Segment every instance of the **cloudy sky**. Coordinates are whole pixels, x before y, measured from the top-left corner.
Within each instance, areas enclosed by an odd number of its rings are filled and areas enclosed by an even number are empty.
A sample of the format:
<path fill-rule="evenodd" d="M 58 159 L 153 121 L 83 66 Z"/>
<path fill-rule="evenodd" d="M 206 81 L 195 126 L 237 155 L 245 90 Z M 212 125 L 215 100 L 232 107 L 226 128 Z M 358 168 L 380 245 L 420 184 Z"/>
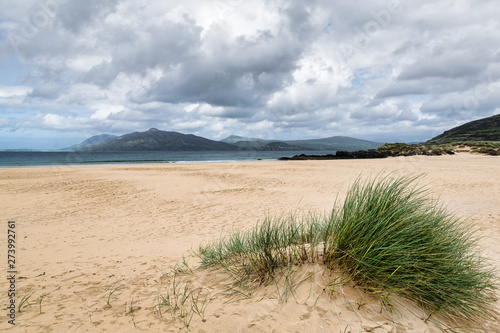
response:
<path fill-rule="evenodd" d="M 217 140 L 233 134 L 271 139 L 301 139 L 343 135 L 383 142 L 427 140 L 445 130 L 468 121 L 500 113 L 500 48 L 499 3 L 493 0 L 436 0 L 430 1 L 388 0 L 363 1 L 347 0 L 288 1 L 280 0 L 187 0 L 181 1 L 147 0 L 0 0 L 0 148 L 62 148 L 96 134 L 121 134 L 155 128 L 194 134 Z"/>

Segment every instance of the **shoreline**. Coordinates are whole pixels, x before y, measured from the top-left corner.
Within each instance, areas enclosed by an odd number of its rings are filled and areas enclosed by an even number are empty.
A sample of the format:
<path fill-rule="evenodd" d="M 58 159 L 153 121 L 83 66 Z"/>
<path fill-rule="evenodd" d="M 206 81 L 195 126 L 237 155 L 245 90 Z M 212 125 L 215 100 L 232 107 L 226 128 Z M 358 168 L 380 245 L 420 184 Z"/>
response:
<path fill-rule="evenodd" d="M 340 156 L 336 156 L 332 154 L 316 155 L 311 155 L 301 154 L 290 157 L 268 158 L 245 159 L 215 160 L 205 160 L 165 161 L 135 161 L 101 162 L 73 163 L 59 164 L 44 164 L 22 165 L 0 165 L 0 169 L 32 168 L 76 166 L 80 167 L 91 166 L 101 166 L 154 165 L 198 164 L 240 163 L 271 162 L 279 162 L 284 163 L 294 161 L 332 161 L 351 160 L 351 161 L 399 158 L 428 157 L 451 156 L 464 155 L 497 157 L 494 156 L 466 151 L 458 150 L 452 154 L 440 155 L 400 155 L 379 157 L 352 157 L 351 155 L 347 154 L 347 157 Z M 358 151 L 348 152 L 347 153 L 358 153 Z M 338 151 L 342 154 L 346 153 L 344 151 Z"/>
<path fill-rule="evenodd" d="M 135 162 L 137 163 L 129 162 L 105 163 L 96 163 L 74 164 L 58 164 L 50 165 L 46 164 L 42 165 L 28 165 L 8 166 L 4 166 L 0 165 L 0 169 L 32 168 L 55 167 L 83 167 L 90 166 L 88 167 L 99 166 L 129 166 L 138 165 L 136 166 L 145 165 L 160 165 L 191 164 L 207 164 L 230 163 L 243 163 L 270 162 L 274 162 L 278 160 L 270 160 L 260 159 L 258 160 L 223 160 L 201 161 L 177 161 L 155 162 Z"/>
<path fill-rule="evenodd" d="M 324 155 L 296 155 L 292 157 L 287 157 L 275 159 L 263 159 L 241 160 L 218 160 L 196 161 L 184 161 L 146 162 L 134 162 L 98 163 L 66 164 L 52 164 L 30 165 L 16 165 L 12 166 L 4 165 L 0 165 L 0 170 L 5 169 L 45 168 L 76 167 L 120 166 L 128 166 L 155 165 L 160 166 L 164 165 L 217 164 L 228 164 L 251 163 L 274 162 L 284 163 L 300 161 L 338 161 L 347 160 L 352 161 L 386 159 L 403 158 L 411 159 L 411 158 L 416 156 L 424 158 L 429 157 L 439 157 L 444 155 L 429 155 L 393 156 L 369 158 L 345 158 L 339 157 L 329 158 L 330 154 Z M 484 154 L 473 153 L 466 151 L 459 151 L 449 156 L 469 155 L 474 156 L 497 157 Z"/>
<path fill-rule="evenodd" d="M 205 163 L 251 161 L 266 160 L 273 161 L 287 154 L 287 152 L 276 152 L 272 151 L 262 152 L 249 151 L 233 152 L 162 152 L 106 152 L 84 153 L 80 154 L 76 153 L 59 152 L 41 153 L 24 152 L 0 154 L 0 167 L 23 166 L 42 166 L 85 165 L 107 165 L 156 163 L 160 164 L 175 163 Z M 303 151 L 303 153 L 310 153 L 310 151 Z"/>

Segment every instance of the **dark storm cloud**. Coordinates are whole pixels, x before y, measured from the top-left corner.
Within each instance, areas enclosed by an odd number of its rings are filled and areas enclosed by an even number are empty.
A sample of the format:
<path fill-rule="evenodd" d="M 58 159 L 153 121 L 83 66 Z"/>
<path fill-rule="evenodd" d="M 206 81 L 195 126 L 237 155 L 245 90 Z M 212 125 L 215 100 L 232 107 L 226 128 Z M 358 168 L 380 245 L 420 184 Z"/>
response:
<path fill-rule="evenodd" d="M 112 33 L 108 33 L 105 39 L 112 51 L 111 55 L 112 59 L 95 66 L 82 76 L 81 81 L 93 83 L 104 87 L 111 83 L 119 73 L 138 74 L 144 74 L 148 69 L 159 68 L 167 70 L 181 63 L 189 62 L 192 57 L 196 55 L 201 44 L 200 36 L 202 28 L 196 25 L 196 22 L 185 15 L 183 22 L 177 23 L 169 21 L 165 21 L 157 25 L 149 26 L 140 32 L 123 26 Z"/>
<path fill-rule="evenodd" d="M 253 36 L 239 36 L 231 40 L 219 41 L 214 49 L 198 52 L 196 56 L 187 59 L 175 69 L 166 68 L 163 77 L 149 90 L 138 96 L 133 96 L 133 100 L 139 103 L 143 102 L 156 101 L 171 103 L 207 103 L 214 106 L 237 107 L 260 107 L 264 105 L 270 95 L 291 83 L 293 71 L 295 70 L 313 30 L 310 21 L 310 12 L 298 5 L 292 5 L 283 10 L 286 15 L 282 22 L 288 28 L 282 30 L 276 35 L 269 30 L 259 31 Z M 231 117 L 232 112 L 227 112 L 226 116 Z M 208 30 L 207 34 L 214 33 Z"/>
<path fill-rule="evenodd" d="M 101 24 L 103 19 L 115 10 L 118 0 L 106 0 L 102 1 L 96 0 L 83 1 L 61 0 L 43 0 L 25 4 L 26 8 L 19 5 L 17 16 L 11 24 L 11 28 L 8 34 L 8 43 L 1 45 L 5 51 L 10 53 L 14 52 L 28 59 L 34 60 L 38 57 L 57 56 L 62 58 L 73 53 L 82 51 L 81 38 L 85 28 Z"/>
<path fill-rule="evenodd" d="M 110 13 L 114 12 L 120 0 L 94 0 L 76 1 L 64 0 L 62 5 L 58 12 L 57 18 L 62 27 L 70 31 L 75 34 L 79 33 L 81 29 L 86 27 L 95 22 L 104 18 Z"/>
<path fill-rule="evenodd" d="M 241 37 L 233 43 L 226 53 L 219 53 L 211 55 L 201 55 L 190 63 L 185 63 L 176 70 L 165 73 L 164 77 L 149 91 L 142 97 L 143 101 L 159 100 L 163 102 L 174 103 L 190 102 L 194 103 L 201 102 L 219 106 L 241 106 L 262 105 L 268 96 L 290 82 L 292 72 L 296 67 L 296 63 L 300 55 L 300 50 L 297 43 L 286 41 L 264 32 L 253 40 Z"/>

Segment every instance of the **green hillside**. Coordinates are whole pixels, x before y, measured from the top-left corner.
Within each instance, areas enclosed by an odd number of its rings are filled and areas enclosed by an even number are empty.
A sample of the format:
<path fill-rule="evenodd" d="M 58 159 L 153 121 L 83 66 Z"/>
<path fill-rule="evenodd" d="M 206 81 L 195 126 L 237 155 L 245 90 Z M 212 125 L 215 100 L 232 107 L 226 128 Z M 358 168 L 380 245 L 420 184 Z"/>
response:
<path fill-rule="evenodd" d="M 463 125 L 450 129 L 426 142 L 426 144 L 445 144 L 470 141 L 500 141 L 500 114 L 494 116 L 469 122 Z"/>
<path fill-rule="evenodd" d="M 237 147 L 227 143 L 211 140 L 190 134 L 183 134 L 175 132 L 168 132 L 153 128 L 145 132 L 136 132 L 124 135 L 92 146 L 85 150 L 100 151 L 226 151 L 237 150 Z"/>

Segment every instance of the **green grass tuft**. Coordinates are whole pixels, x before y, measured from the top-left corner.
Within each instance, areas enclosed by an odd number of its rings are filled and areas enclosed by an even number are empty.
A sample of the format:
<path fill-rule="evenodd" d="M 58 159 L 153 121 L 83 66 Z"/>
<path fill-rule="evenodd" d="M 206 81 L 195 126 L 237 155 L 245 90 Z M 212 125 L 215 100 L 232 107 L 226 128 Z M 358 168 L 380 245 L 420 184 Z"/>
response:
<path fill-rule="evenodd" d="M 315 258 L 318 254 L 317 247 L 321 240 L 320 236 L 322 225 L 315 215 L 310 215 L 307 221 L 297 220 L 293 214 L 289 216 L 273 219 L 269 217 L 262 223 L 246 233 L 234 233 L 223 237 L 218 241 L 200 247 L 199 252 L 202 267 L 220 266 L 224 268 L 235 280 L 235 286 L 244 287 L 254 284 L 266 284 L 274 280 L 275 273 L 291 265 L 309 262 L 316 262 Z"/>
<path fill-rule="evenodd" d="M 332 216 L 330 240 L 325 252 L 325 260 L 329 263 L 334 261 L 349 273 L 354 280 L 397 294 L 414 301 L 432 314 L 437 314 L 447 319 L 459 318 L 474 319 L 491 317 L 490 306 L 494 299 L 494 272 L 486 267 L 485 260 L 477 253 L 477 238 L 468 224 L 449 213 L 436 202 L 426 197 L 424 189 L 414 186 L 415 178 L 400 178 L 394 179 L 387 177 L 373 181 L 363 182 L 359 180 L 355 182 L 348 194 L 342 209 Z"/>

